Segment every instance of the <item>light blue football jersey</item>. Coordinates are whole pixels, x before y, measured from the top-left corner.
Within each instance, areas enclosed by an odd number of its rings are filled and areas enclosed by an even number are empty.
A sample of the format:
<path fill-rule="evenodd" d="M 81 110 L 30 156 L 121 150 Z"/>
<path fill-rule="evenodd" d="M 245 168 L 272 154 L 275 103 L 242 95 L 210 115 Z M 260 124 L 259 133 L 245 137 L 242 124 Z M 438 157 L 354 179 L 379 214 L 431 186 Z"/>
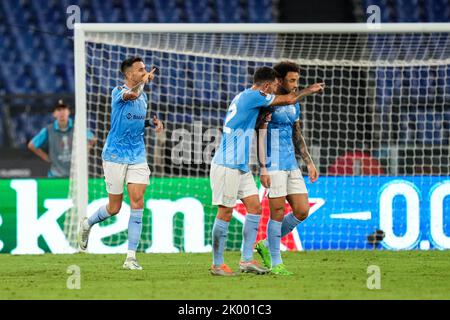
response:
<path fill-rule="evenodd" d="M 246 89 L 237 95 L 232 101 L 230 105 L 224 122 L 222 139 L 213 158 L 213 163 L 245 172 L 249 171 L 249 163 L 250 153 L 256 122 L 260 108 L 267 107 L 273 102 L 275 96 L 270 94 L 266 94 L 254 89 Z"/>
<path fill-rule="evenodd" d="M 123 100 L 123 95 L 129 88 L 125 86 L 113 88 L 112 94 L 111 127 L 104 145 L 102 155 L 103 160 L 117 163 L 130 164 L 147 163 L 146 150 L 144 140 L 144 124 L 147 112 L 147 95 L 143 92 L 136 100 Z"/>
<path fill-rule="evenodd" d="M 268 160 L 266 164 L 269 171 L 282 170 L 294 170 L 299 168 L 295 155 L 295 151 L 292 138 L 294 123 L 300 119 L 301 110 L 299 102 L 295 104 L 279 107 L 273 111 L 271 120 L 268 125 L 267 138 L 267 146 Z"/>

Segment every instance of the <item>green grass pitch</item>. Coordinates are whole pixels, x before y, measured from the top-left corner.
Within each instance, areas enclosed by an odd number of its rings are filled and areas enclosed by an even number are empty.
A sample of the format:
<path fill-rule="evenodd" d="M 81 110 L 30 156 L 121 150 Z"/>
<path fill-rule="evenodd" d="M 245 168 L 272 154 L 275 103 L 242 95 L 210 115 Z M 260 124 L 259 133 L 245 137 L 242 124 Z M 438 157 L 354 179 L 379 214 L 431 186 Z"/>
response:
<path fill-rule="evenodd" d="M 295 272 L 294 276 L 284 276 L 243 274 L 233 278 L 212 277 L 207 270 L 211 262 L 211 254 L 137 254 L 144 271 L 129 271 L 121 269 L 125 255 L 101 255 L 85 254 L 63 255 L 14 256 L 5 254 L 0 255 L 0 299 L 168 299 L 172 300 L 219 299 L 257 300 L 264 299 L 427 299 L 450 299 L 450 251 L 405 251 L 401 252 L 379 251 L 311 251 L 307 252 L 283 252 L 284 262 L 291 271 Z M 367 272 L 369 265 L 378 265 L 381 271 L 381 289 L 368 290 L 367 279 L 372 275 Z M 80 267 L 81 281 L 81 289 L 67 289 L 68 275 L 67 270 L 72 264 Z M 226 252 L 225 261 L 236 270 L 240 252 Z"/>

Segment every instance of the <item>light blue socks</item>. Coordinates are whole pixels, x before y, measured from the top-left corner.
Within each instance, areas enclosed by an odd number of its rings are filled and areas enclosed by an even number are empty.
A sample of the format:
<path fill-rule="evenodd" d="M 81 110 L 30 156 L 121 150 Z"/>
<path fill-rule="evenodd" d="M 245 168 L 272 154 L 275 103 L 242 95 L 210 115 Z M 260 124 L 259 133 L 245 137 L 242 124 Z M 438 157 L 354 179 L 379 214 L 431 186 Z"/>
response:
<path fill-rule="evenodd" d="M 131 212 L 128 227 L 128 250 L 136 251 L 138 247 L 141 236 L 142 229 L 142 225 L 143 209 L 132 209 Z"/>
<path fill-rule="evenodd" d="M 106 206 L 105 204 L 104 206 L 100 207 L 92 216 L 88 218 L 88 223 L 91 227 L 95 224 L 105 220 L 110 217 L 111 217 L 107 211 Z"/>
<path fill-rule="evenodd" d="M 296 218 L 292 212 L 288 213 L 290 214 L 285 215 L 282 222 L 281 231 L 281 237 L 283 237 L 292 231 L 301 221 Z"/>
<path fill-rule="evenodd" d="M 281 236 L 282 222 L 275 221 L 270 219 L 267 226 L 267 240 L 270 253 L 271 254 L 272 268 L 277 265 L 282 263 L 280 248 Z"/>
<path fill-rule="evenodd" d="M 212 233 L 213 257 L 213 262 L 214 266 L 221 266 L 224 262 L 223 254 L 225 249 L 226 242 L 228 230 L 229 222 L 224 221 L 216 218 L 213 226 Z"/>
<path fill-rule="evenodd" d="M 258 215 L 247 213 L 244 224 L 243 231 L 243 247 L 241 260 L 248 262 L 253 260 L 253 246 L 256 240 L 258 229 L 260 219 L 260 215 Z"/>

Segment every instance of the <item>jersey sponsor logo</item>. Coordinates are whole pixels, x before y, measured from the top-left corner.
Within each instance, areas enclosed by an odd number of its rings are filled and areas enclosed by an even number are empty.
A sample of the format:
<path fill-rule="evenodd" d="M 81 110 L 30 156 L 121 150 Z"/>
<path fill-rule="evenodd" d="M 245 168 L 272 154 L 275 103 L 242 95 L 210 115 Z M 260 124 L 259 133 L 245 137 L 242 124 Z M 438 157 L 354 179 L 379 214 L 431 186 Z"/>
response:
<path fill-rule="evenodd" d="M 127 119 L 129 120 L 133 119 L 134 120 L 143 120 L 145 119 L 145 115 L 134 115 L 130 113 L 129 112 L 126 116 Z"/>

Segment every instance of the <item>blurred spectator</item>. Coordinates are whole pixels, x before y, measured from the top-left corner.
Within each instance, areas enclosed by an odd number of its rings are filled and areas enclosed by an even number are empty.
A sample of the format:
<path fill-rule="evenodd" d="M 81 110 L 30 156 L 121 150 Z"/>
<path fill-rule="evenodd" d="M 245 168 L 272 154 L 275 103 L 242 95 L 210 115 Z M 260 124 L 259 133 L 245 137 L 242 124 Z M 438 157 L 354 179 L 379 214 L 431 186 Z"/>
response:
<path fill-rule="evenodd" d="M 348 152 L 341 156 L 337 157 L 334 163 L 328 169 L 328 174 L 331 175 L 380 175 L 384 174 L 384 171 L 378 160 L 374 158 L 368 153 L 358 150 Z"/>
<path fill-rule="evenodd" d="M 70 173 L 70 169 L 74 126 L 73 121 L 70 117 L 70 111 L 69 106 L 65 104 L 60 100 L 55 106 L 53 110 L 53 114 L 55 121 L 42 129 L 28 144 L 28 148 L 46 162 L 50 163 L 50 168 L 48 172 L 48 177 L 69 177 Z M 95 138 L 92 132 L 88 131 L 88 144 L 91 148 L 95 143 Z"/>

